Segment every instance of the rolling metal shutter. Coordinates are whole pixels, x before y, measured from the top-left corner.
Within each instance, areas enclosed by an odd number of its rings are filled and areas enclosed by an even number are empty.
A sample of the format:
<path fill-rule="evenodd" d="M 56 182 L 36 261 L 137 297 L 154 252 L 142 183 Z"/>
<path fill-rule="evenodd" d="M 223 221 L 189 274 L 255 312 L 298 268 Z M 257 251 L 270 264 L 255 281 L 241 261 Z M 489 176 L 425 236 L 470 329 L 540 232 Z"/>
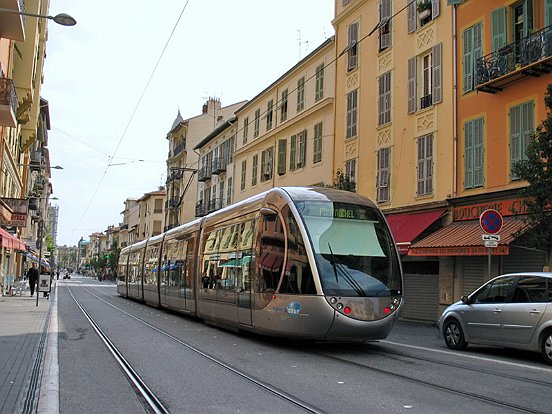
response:
<path fill-rule="evenodd" d="M 540 251 L 512 246 L 510 246 L 510 253 L 508 256 L 504 256 L 502 264 L 502 273 L 531 272 L 542 272 L 545 261 L 545 253 Z"/>
<path fill-rule="evenodd" d="M 483 284 L 484 280 L 486 280 L 485 273 L 485 261 L 488 259 L 485 257 L 464 257 L 463 260 L 462 285 L 462 295 L 468 295 Z"/>
<path fill-rule="evenodd" d="M 439 275 L 417 274 L 404 274 L 404 297 L 405 303 L 401 314 L 401 318 L 424 321 L 435 321 L 438 319 L 439 289 Z"/>

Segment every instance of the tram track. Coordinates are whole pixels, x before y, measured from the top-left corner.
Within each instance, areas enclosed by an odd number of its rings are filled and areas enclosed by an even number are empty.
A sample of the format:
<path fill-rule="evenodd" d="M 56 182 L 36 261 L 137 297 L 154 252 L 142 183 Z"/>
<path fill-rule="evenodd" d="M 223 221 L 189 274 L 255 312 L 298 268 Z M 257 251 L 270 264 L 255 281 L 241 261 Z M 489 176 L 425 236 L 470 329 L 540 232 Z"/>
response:
<path fill-rule="evenodd" d="M 433 388 L 438 390 L 494 405 L 495 406 L 525 413 L 540 414 L 548 414 L 548 411 L 542 411 L 507 402 L 504 402 L 493 398 L 467 391 L 458 390 L 458 389 L 424 380 L 412 376 L 390 371 L 390 370 L 354 361 L 344 358 L 317 351 L 309 351 L 314 352 L 319 356 L 350 365 L 355 367 L 369 370 L 381 374 Z M 382 351 L 381 354 L 385 354 L 387 353 Z"/>
<path fill-rule="evenodd" d="M 237 376 L 306 412 L 317 414 L 324 414 L 325 411 L 311 405 L 306 402 L 243 371 L 238 369 L 186 342 L 144 320 L 105 300 L 94 293 L 89 289 L 85 289 L 89 294 L 116 310 L 137 321 L 158 333 L 173 341 Z M 153 392 L 139 376 L 122 354 L 103 331 L 74 295 L 69 287 L 67 288 L 72 298 L 121 367 L 148 410 L 155 413 L 169 413 L 168 409 L 163 405 Z"/>
<path fill-rule="evenodd" d="M 383 375 L 389 376 L 421 385 L 459 396 L 489 404 L 494 406 L 524 413 L 541 414 L 546 414 L 547 412 L 500 400 L 473 392 L 460 390 L 452 387 L 428 381 L 409 375 L 394 372 L 375 366 L 326 353 L 310 349 L 305 352 L 326 358 Z M 306 412 L 321 413 L 322 411 L 274 387 L 243 372 L 181 340 L 117 306 L 91 292 L 95 297 L 113 308 L 136 320 L 172 340 L 236 374 L 305 410 Z M 386 356 L 390 355 L 437 364 L 443 365 L 516 381 L 528 382 L 535 385 L 549 387 L 552 383 L 524 377 L 501 374 L 487 370 L 468 367 L 458 364 L 451 363 L 425 357 L 418 357 L 395 351 L 378 349 L 373 346 L 373 350 L 379 354 Z M 359 351 L 364 354 L 373 354 L 373 352 Z"/>

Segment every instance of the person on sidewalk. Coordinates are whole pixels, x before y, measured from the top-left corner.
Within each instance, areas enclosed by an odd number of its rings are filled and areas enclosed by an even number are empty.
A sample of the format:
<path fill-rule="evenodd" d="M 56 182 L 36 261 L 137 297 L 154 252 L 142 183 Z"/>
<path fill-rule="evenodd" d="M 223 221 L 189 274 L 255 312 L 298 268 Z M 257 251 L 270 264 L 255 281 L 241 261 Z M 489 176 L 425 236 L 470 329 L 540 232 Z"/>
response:
<path fill-rule="evenodd" d="M 36 263 L 33 263 L 31 268 L 27 270 L 27 277 L 29 281 L 30 291 L 32 297 L 34 295 L 35 285 L 37 284 L 39 273 L 38 275 L 38 271 Z"/>

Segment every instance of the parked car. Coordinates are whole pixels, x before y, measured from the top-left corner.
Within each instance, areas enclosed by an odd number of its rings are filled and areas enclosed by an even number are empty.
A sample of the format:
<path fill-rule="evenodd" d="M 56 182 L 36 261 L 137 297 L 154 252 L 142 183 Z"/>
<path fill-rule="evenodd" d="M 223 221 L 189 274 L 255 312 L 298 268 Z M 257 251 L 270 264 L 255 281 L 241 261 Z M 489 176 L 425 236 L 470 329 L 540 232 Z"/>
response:
<path fill-rule="evenodd" d="M 552 365 L 552 273 L 546 272 L 506 274 L 492 279 L 468 296 L 463 296 L 460 301 L 451 305 L 445 309 L 439 320 L 439 330 L 449 348 L 456 350 L 465 349 L 469 343 L 499 346 L 540 352 L 546 363 Z"/>

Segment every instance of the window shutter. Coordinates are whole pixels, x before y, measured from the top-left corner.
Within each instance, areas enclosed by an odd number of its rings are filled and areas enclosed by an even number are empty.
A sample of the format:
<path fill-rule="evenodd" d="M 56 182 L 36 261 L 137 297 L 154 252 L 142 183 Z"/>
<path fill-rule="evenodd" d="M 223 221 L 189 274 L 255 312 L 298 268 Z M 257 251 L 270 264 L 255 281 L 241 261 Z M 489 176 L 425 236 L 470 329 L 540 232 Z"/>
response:
<path fill-rule="evenodd" d="M 433 81 L 432 100 L 433 105 L 442 101 L 442 43 L 440 43 L 432 48 L 433 68 Z"/>
<path fill-rule="evenodd" d="M 473 145 L 473 122 L 466 122 L 464 125 L 464 188 L 473 188 L 473 154 L 474 150 Z"/>
<path fill-rule="evenodd" d="M 512 164 L 513 164 L 521 159 L 520 149 L 521 135 L 521 124 L 520 120 L 521 116 L 521 108 L 522 107 L 518 106 L 510 109 L 510 132 L 511 160 Z"/>
<path fill-rule="evenodd" d="M 506 39 L 506 9 L 507 8 L 503 7 L 492 11 L 491 16 L 491 22 L 492 44 L 492 52 L 496 51 L 505 46 L 507 42 Z"/>
<path fill-rule="evenodd" d="M 277 172 L 280 176 L 281 175 L 285 174 L 286 170 L 286 154 L 287 140 L 285 139 L 280 139 L 278 145 L 278 167 Z"/>
<path fill-rule="evenodd" d="M 416 91 L 417 85 L 416 75 L 417 63 L 417 59 L 418 58 L 414 57 L 408 60 L 408 114 L 416 112 L 417 106 L 417 95 Z"/>
<path fill-rule="evenodd" d="M 467 29 L 463 33 L 463 92 L 467 92 L 473 89 L 473 37 L 474 27 Z"/>
<path fill-rule="evenodd" d="M 544 14 L 545 27 L 552 25 L 552 0 L 545 0 L 544 9 L 545 7 Z"/>
<path fill-rule="evenodd" d="M 432 0 L 432 19 L 435 19 L 440 13 L 440 0 Z"/>
<path fill-rule="evenodd" d="M 391 46 L 391 34 L 392 30 L 391 14 L 391 0 L 381 0 L 380 5 L 380 22 L 388 18 L 387 24 L 381 26 L 379 30 L 380 38 L 380 50 L 387 48 Z"/>
<path fill-rule="evenodd" d="M 482 186 L 484 177 L 484 153 L 483 130 L 483 119 L 478 119 L 473 122 L 473 185 L 476 187 Z"/>
<path fill-rule="evenodd" d="M 416 4 L 416 0 L 407 0 L 409 1 L 407 11 L 407 25 L 408 33 L 411 33 L 417 30 L 417 21 Z"/>

